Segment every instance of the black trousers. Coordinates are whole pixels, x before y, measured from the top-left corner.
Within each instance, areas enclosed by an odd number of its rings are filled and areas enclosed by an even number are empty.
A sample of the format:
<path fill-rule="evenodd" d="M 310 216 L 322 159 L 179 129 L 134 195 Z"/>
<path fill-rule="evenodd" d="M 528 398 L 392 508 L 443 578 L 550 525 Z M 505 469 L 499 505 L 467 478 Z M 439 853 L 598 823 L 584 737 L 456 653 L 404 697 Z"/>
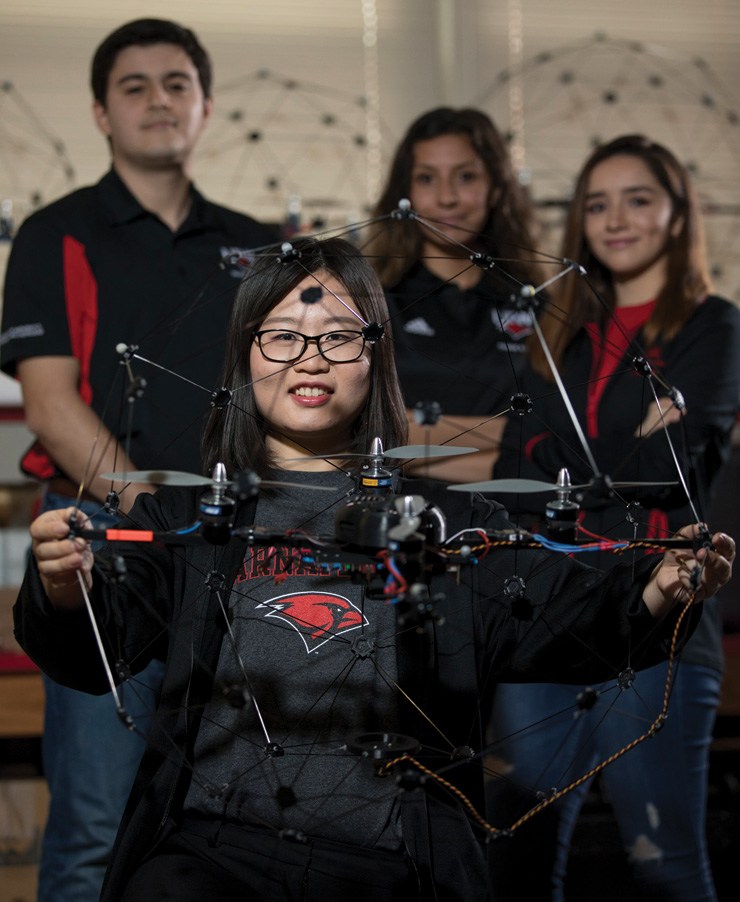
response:
<path fill-rule="evenodd" d="M 167 899 L 182 902 L 341 902 L 405 902 L 420 899 L 418 883 L 413 869 L 404 854 L 367 849 L 320 839 L 309 839 L 304 842 L 279 837 L 272 831 L 186 819 L 181 825 L 174 827 L 132 875 L 122 897 L 122 902 L 162 902 Z"/>

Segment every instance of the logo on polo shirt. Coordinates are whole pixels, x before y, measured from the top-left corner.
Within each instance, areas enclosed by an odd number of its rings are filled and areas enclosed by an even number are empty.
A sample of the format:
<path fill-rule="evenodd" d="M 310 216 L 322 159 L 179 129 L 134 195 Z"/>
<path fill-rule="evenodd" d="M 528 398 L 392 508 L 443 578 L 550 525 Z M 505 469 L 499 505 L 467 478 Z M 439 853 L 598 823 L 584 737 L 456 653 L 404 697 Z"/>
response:
<path fill-rule="evenodd" d="M 503 329 L 504 333 L 512 340 L 518 342 L 522 341 L 533 333 L 533 313 L 530 311 L 506 310 L 501 312 L 500 319 L 497 311 L 492 310 L 492 321 L 495 326 Z"/>
<path fill-rule="evenodd" d="M 231 247 L 221 247 L 220 251 L 222 263 L 227 267 L 230 275 L 235 278 L 242 279 L 250 266 L 256 258 L 256 254 L 253 248 Z"/>
<path fill-rule="evenodd" d="M 43 336 L 45 332 L 43 325 L 40 323 L 32 323 L 30 324 L 20 325 L 11 327 L 0 335 L 0 346 L 3 346 L 9 342 L 14 340 L 39 337 Z"/>

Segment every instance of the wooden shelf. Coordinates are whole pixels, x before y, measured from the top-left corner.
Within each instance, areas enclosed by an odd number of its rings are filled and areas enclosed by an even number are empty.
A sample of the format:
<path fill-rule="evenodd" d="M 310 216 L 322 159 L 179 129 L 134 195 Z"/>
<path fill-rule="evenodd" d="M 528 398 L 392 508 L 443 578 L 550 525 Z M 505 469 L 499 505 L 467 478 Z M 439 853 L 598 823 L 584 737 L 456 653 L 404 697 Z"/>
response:
<path fill-rule="evenodd" d="M 43 730 L 44 691 L 40 672 L 32 673 L 0 673 L 0 738 L 22 738 L 40 736 Z"/>

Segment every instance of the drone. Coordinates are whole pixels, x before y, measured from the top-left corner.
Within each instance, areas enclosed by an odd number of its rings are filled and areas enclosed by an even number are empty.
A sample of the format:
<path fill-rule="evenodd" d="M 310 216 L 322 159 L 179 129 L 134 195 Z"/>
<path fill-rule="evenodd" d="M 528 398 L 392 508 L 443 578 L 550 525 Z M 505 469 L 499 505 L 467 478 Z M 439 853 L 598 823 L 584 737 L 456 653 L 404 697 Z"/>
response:
<path fill-rule="evenodd" d="M 377 437 L 367 454 L 337 455 L 338 459 L 357 462 L 350 474 L 353 484 L 335 511 L 333 535 L 311 535 L 303 531 L 277 530 L 264 525 L 235 526 L 237 503 L 252 499 L 265 489 L 309 488 L 324 492 L 333 490 L 305 483 L 262 480 L 251 470 L 228 477 L 224 464 L 217 463 L 208 477 L 174 471 L 143 471 L 104 474 L 104 478 L 201 489 L 197 502 L 198 520 L 176 531 L 158 532 L 136 529 L 84 529 L 70 523 L 73 534 L 91 541 L 105 540 L 110 543 L 149 542 L 175 545 L 223 545 L 234 542 L 249 548 L 284 546 L 298 550 L 301 560 L 328 574 L 338 571 L 363 586 L 364 596 L 371 602 L 393 605 L 397 629 L 425 642 L 445 624 L 443 596 L 434 593 L 433 583 L 435 575 L 472 567 L 497 549 L 618 550 L 636 546 L 662 551 L 668 547 L 692 547 L 704 537 L 632 542 L 619 540 L 607 543 L 580 542 L 574 535 L 578 504 L 570 499 L 573 487 L 564 469 L 555 484 L 509 480 L 503 490 L 532 491 L 554 490 L 556 498 L 548 509 L 548 538 L 513 527 L 502 530 L 468 529 L 450 536 L 444 510 L 420 494 L 406 493 L 398 481 L 396 463 L 417 456 L 440 457 L 475 452 L 473 448 L 434 446 L 406 446 L 385 450 Z M 394 732 L 368 732 L 346 737 L 347 750 L 372 762 L 380 775 L 388 768 L 402 769 L 406 779 L 422 779 L 425 767 L 415 758 L 422 746 L 416 737 Z M 515 575 L 507 580 L 502 591 L 512 605 L 512 616 L 528 620 L 525 580 Z M 235 708 L 255 704 L 249 685 L 235 684 L 221 686 L 226 702 Z M 497 490 L 496 479 L 488 483 L 447 486 L 450 491 L 485 494 Z M 125 556 L 109 579 L 126 580 Z M 361 635 L 352 644 L 352 652 L 360 659 L 364 654 Z M 119 715 L 127 722 L 128 716 L 119 700 Z M 281 754 L 277 747 L 270 753 Z"/>
<path fill-rule="evenodd" d="M 83 529 L 70 522 L 71 533 L 91 541 L 122 542 L 153 542 L 178 545 L 206 544 L 221 545 L 237 540 L 247 546 L 285 546 L 297 548 L 328 572 L 340 566 L 365 583 L 368 596 L 401 603 L 427 594 L 434 574 L 471 565 L 497 548 L 546 549 L 570 553 L 582 551 L 612 551 L 616 553 L 635 547 L 661 552 L 669 548 L 694 548 L 710 539 L 707 531 L 699 539 L 673 538 L 635 540 L 585 541 L 577 538 L 577 517 L 581 507 L 570 495 L 593 487 L 589 485 L 571 485 L 567 469 L 561 469 L 556 484 L 528 479 L 510 479 L 448 485 L 448 491 L 487 494 L 514 492 L 554 492 L 556 498 L 546 504 L 546 536 L 513 526 L 506 530 L 469 530 L 450 537 L 444 512 L 419 494 L 397 493 L 394 462 L 423 457 L 439 458 L 476 452 L 475 448 L 456 446 L 410 445 L 384 450 L 380 438 L 375 438 L 368 454 L 339 454 L 330 459 L 360 461 L 351 475 L 354 485 L 336 511 L 333 536 L 277 531 L 267 526 L 234 527 L 237 502 L 255 498 L 262 490 L 276 488 L 333 491 L 320 485 L 263 479 L 250 470 L 228 477 L 223 463 L 216 463 L 210 477 L 177 471 L 144 470 L 101 474 L 103 479 L 144 481 L 155 485 L 203 488 L 198 501 L 198 521 L 181 530 L 161 532 L 131 528 Z M 609 490 L 639 485 L 635 483 L 613 483 L 605 476 L 603 483 Z"/>
<path fill-rule="evenodd" d="M 435 575 L 451 572 L 464 581 L 479 563 L 500 549 L 571 554 L 596 550 L 619 553 L 633 547 L 663 552 L 668 547 L 693 547 L 709 535 L 696 539 L 581 541 L 578 530 L 579 492 L 611 492 L 627 486 L 599 474 L 588 484 L 572 486 L 568 470 L 561 470 L 555 483 L 515 480 L 449 485 L 448 490 L 484 498 L 508 492 L 543 492 L 555 495 L 546 505 L 544 536 L 512 525 L 499 530 L 468 528 L 451 535 L 444 506 L 435 490 L 435 502 L 427 500 L 428 483 L 398 480 L 398 467 L 405 460 L 471 453 L 477 449 L 416 444 L 384 450 L 380 439 L 374 440 L 367 454 L 342 454 L 321 458 L 333 462 L 345 461 L 348 491 L 334 505 L 333 527 L 323 519 L 324 535 L 312 535 L 305 529 L 271 528 L 269 524 L 247 525 L 237 516 L 240 504 L 258 498 L 262 492 L 295 488 L 337 491 L 310 485 L 310 474 L 302 473 L 302 483 L 272 481 L 248 470 L 228 474 L 224 463 L 217 463 L 208 476 L 161 470 L 103 474 L 105 478 L 193 488 L 197 497 L 193 521 L 163 533 L 137 529 L 84 530 L 70 523 L 72 532 L 86 539 L 111 543 L 148 542 L 169 545 L 234 546 L 246 556 L 255 548 L 289 547 L 293 559 L 312 565 L 315 572 L 345 576 L 362 587 L 362 599 L 392 608 L 393 630 L 419 650 L 417 676 L 422 684 L 434 663 L 429 653 L 436 631 L 450 638 L 454 628 L 445 596 L 435 593 Z M 423 733 L 405 722 L 397 725 L 419 737 L 393 732 L 355 732 L 339 737 L 344 749 L 375 764 L 379 777 L 393 770 L 401 789 L 435 780 L 447 790 L 444 774 L 451 768 L 467 768 L 467 762 L 484 754 L 453 742 L 436 774 L 423 763 L 428 750 Z M 496 587 L 513 620 L 531 620 L 526 580 L 533 571 L 515 565 Z M 230 708 L 248 707 L 259 715 L 260 696 L 244 672 L 241 679 L 223 679 L 216 688 Z M 359 634 L 350 641 L 340 639 L 352 666 L 371 657 L 370 642 Z M 220 597 L 223 580 L 216 586 L 211 578 L 220 574 L 212 570 L 204 585 L 222 613 L 227 630 L 230 623 L 229 599 Z M 264 755 L 277 758 L 286 751 L 267 734 Z M 118 555 L 122 563 L 107 579 L 126 581 L 126 555 Z M 628 666 L 618 676 L 621 685 L 630 686 L 635 672 Z M 469 804 L 470 814 L 491 836 L 501 832 L 483 823 Z M 662 712 L 645 735 L 660 727 Z M 122 702 L 118 701 L 119 714 L 125 714 Z M 415 759 L 423 746 L 422 761 Z M 95 619 L 88 600 L 88 614 Z"/>

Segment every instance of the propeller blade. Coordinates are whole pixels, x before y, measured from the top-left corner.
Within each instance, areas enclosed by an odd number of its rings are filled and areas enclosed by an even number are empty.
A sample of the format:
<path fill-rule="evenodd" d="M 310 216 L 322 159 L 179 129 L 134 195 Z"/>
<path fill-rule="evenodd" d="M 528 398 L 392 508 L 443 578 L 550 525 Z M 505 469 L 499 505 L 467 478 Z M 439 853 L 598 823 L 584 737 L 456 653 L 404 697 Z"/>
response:
<path fill-rule="evenodd" d="M 215 482 L 211 477 L 171 470 L 131 470 L 133 471 L 116 472 L 100 474 L 100 478 L 128 482 L 138 482 L 156 485 L 187 486 L 204 486 L 211 485 Z"/>
<path fill-rule="evenodd" d="M 654 488 L 659 487 L 674 486 L 678 485 L 678 481 L 659 481 L 653 482 L 647 481 L 637 482 L 639 481 L 623 482 L 616 481 L 611 483 L 613 488 Z"/>
<path fill-rule="evenodd" d="M 424 445 L 413 445 L 401 446 L 387 450 L 379 454 L 363 453 L 344 453 L 321 455 L 314 455 L 291 458 L 282 458 L 286 462 L 319 459 L 342 460 L 346 459 L 373 460 L 378 458 L 397 459 L 426 458 L 438 458 L 478 452 L 480 450 L 472 447 Z"/>
<path fill-rule="evenodd" d="M 279 459 L 283 462 L 297 462 L 309 460 L 328 460 L 375 459 L 378 455 L 360 452 L 354 453 L 342 453 L 322 455 L 306 455 L 298 457 L 284 458 Z"/>
<path fill-rule="evenodd" d="M 478 492 L 513 493 L 534 493 L 563 491 L 564 487 L 553 483 L 526 478 L 502 478 L 470 483 L 450 485 L 446 488 L 453 491 Z M 610 482 L 611 487 L 615 489 L 636 488 L 653 488 L 677 485 L 677 482 L 625 482 Z M 592 487 L 592 483 L 573 485 L 565 487 L 566 491 L 584 491 Z"/>
<path fill-rule="evenodd" d="M 402 541 L 408 538 L 416 532 L 421 524 L 421 518 L 417 517 L 411 517 L 402 521 L 388 530 L 388 538 L 398 541 Z"/>
<path fill-rule="evenodd" d="M 424 458 L 441 458 L 473 453 L 480 450 L 472 447 L 454 446 L 447 446 L 425 445 L 419 444 L 413 445 L 401 446 L 387 450 L 383 456 L 393 459 Z"/>
<path fill-rule="evenodd" d="M 537 480 L 522 478 L 512 478 L 508 479 L 493 479 L 484 481 L 461 484 L 449 485 L 448 489 L 454 491 L 477 492 L 497 492 L 530 493 L 562 490 L 562 486 Z"/>
<path fill-rule="evenodd" d="M 209 477 L 180 471 L 154 470 L 134 470 L 130 471 L 100 474 L 100 478 L 126 482 L 137 482 L 151 484 L 184 487 L 211 486 L 218 483 Z M 334 488 L 327 486 L 317 486 L 309 483 L 263 480 L 259 480 L 259 485 L 269 487 L 302 488 L 319 491 L 334 492 Z"/>

